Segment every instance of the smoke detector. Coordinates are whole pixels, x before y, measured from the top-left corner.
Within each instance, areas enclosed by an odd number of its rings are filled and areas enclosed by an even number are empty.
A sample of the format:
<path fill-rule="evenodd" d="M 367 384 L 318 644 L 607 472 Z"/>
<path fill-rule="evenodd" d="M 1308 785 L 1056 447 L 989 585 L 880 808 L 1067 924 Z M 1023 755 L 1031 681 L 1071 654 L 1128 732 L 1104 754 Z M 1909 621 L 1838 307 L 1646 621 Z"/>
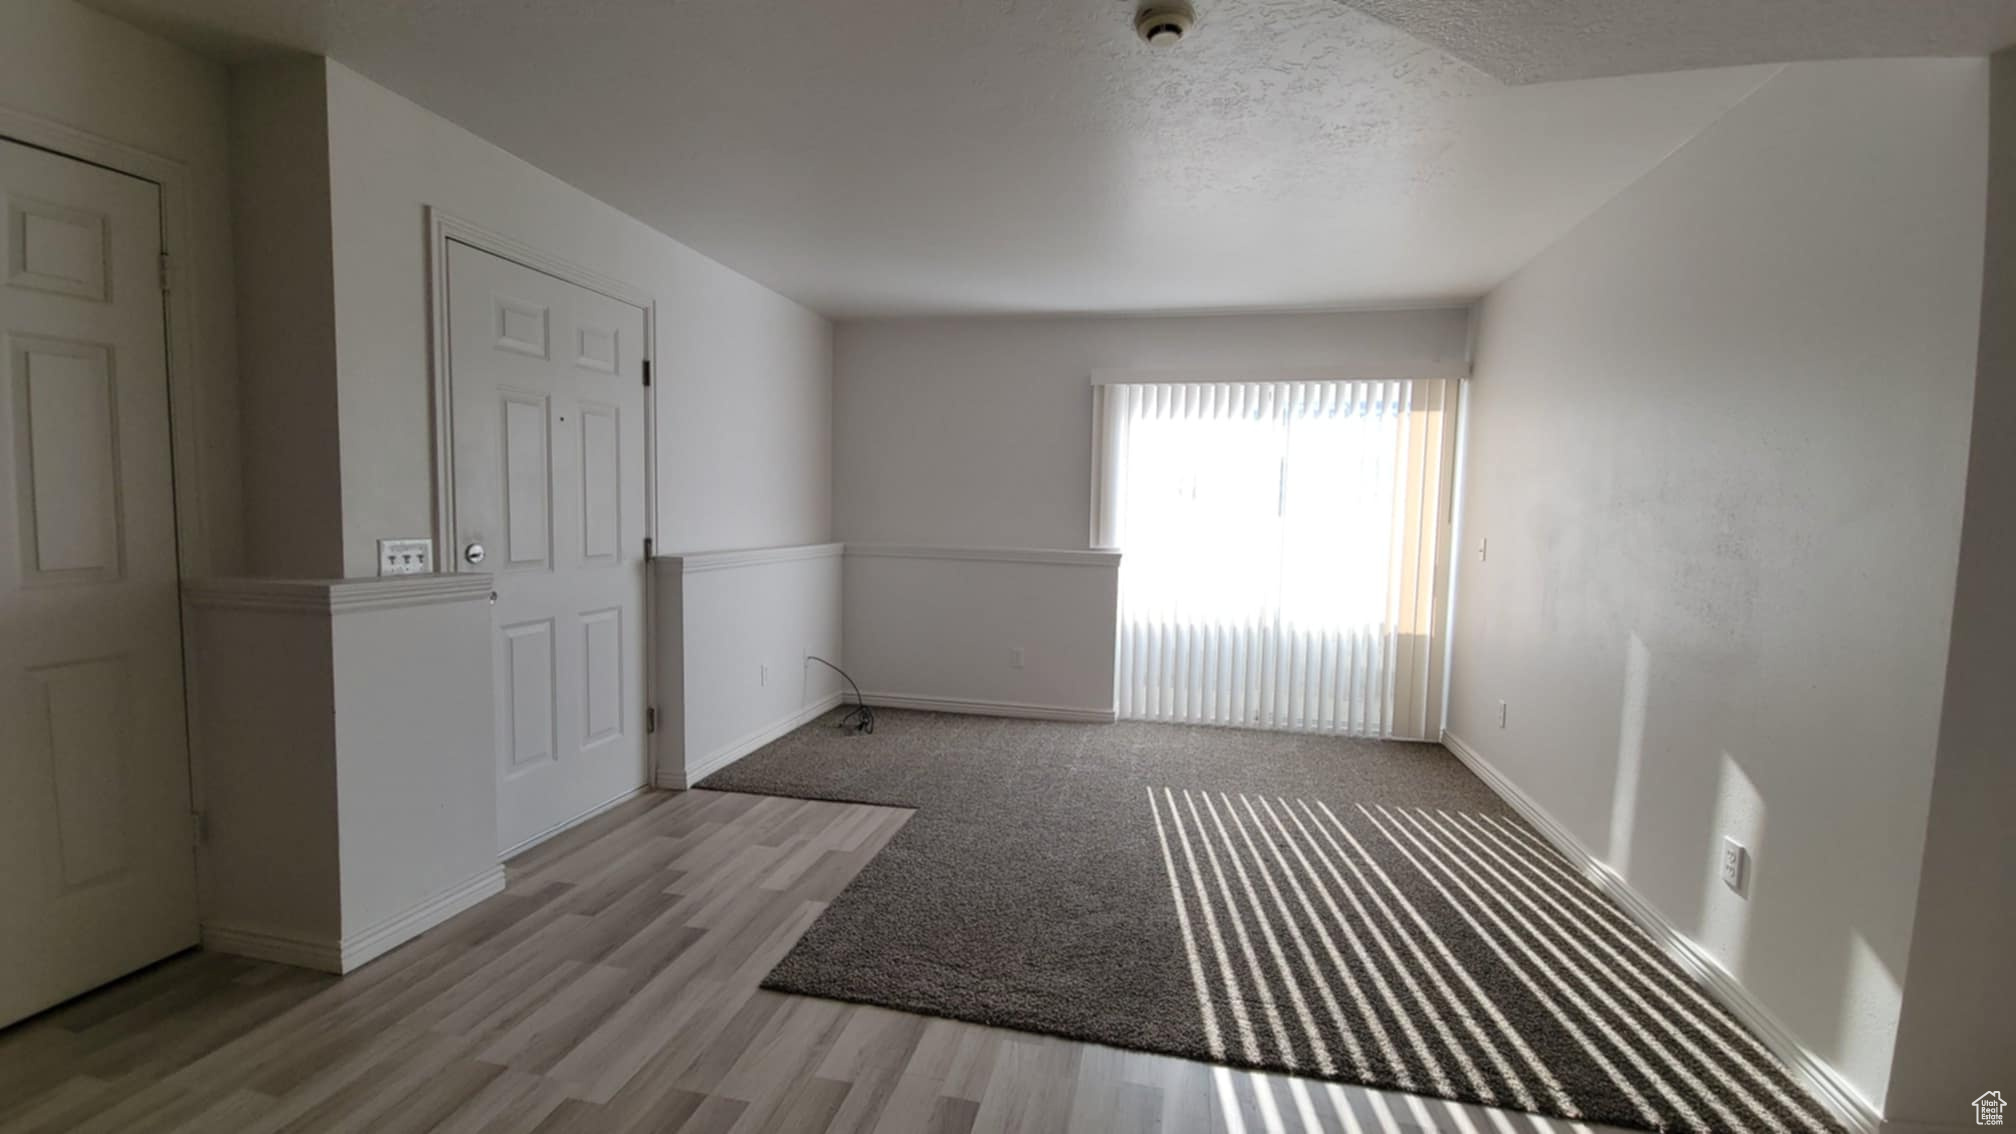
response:
<path fill-rule="evenodd" d="M 1175 4 L 1151 5 L 1139 9 L 1135 22 L 1136 33 L 1151 47 L 1166 48 L 1175 45 L 1189 33 L 1194 21 L 1194 14 L 1187 5 Z"/>

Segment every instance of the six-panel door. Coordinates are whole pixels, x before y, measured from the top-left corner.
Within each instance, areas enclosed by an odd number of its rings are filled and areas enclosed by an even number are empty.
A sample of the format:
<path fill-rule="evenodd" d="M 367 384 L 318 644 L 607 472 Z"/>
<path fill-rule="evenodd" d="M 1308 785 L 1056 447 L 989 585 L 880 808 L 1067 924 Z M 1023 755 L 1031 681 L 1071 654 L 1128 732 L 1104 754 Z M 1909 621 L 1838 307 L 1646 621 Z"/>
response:
<path fill-rule="evenodd" d="M 159 189 L 152 183 L 0 139 L 0 568 L 0 864 L 0 1026 L 196 943 L 197 925 L 188 787 L 160 252 Z"/>
<path fill-rule="evenodd" d="M 452 240 L 447 265 L 456 542 L 442 551 L 463 569 L 495 573 L 497 595 L 493 619 L 500 852 L 518 848 L 646 782 L 643 615 L 645 587 L 644 310 Z"/>

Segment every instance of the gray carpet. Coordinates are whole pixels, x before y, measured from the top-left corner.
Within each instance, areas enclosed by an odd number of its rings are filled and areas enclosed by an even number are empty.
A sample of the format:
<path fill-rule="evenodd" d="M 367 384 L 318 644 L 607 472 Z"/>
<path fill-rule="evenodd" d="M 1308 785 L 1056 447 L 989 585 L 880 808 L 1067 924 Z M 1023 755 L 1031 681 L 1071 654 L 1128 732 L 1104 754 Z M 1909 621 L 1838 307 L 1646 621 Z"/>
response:
<path fill-rule="evenodd" d="M 1838 1128 L 1754 1039 L 1707 998 L 1441 746 L 1134 723 L 1095 725 L 884 711 L 872 737 L 834 729 L 837 714 L 802 728 L 701 782 L 708 789 L 913 807 L 915 815 L 765 980 L 766 987 L 1237 1065 L 1271 1069 L 1610 1124 L 1661 1130 L 1830 1131 Z"/>

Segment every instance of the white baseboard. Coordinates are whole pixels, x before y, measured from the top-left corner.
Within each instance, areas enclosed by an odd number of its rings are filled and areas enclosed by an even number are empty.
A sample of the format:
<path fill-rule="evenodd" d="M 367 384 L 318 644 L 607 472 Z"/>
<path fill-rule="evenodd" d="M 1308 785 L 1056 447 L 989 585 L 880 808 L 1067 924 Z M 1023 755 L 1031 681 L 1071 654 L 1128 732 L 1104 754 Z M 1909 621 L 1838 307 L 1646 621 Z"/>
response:
<path fill-rule="evenodd" d="M 506 882 L 501 864 L 353 935 L 336 939 L 256 926 L 204 923 L 201 928 L 201 946 L 212 951 L 342 975 L 348 973 L 503 890 Z"/>
<path fill-rule="evenodd" d="M 1624 910 L 1698 985 L 1733 1015 L 1800 1078 L 1805 1086 L 1854 1134 L 1875 1134 L 1884 1127 L 1882 1117 L 1834 1068 L 1809 1050 L 1714 958 L 1674 926 L 1616 872 L 1581 845 L 1571 833 L 1461 738 L 1444 730 L 1441 742 L 1533 827 L 1588 880 Z"/>
<path fill-rule="evenodd" d="M 342 940 L 340 950 L 341 972 L 349 972 L 504 890 L 506 880 L 503 866 L 499 864 L 412 907 Z"/>
<path fill-rule="evenodd" d="M 334 939 L 260 927 L 204 922 L 201 927 L 201 947 L 209 951 L 336 974 L 343 973 L 341 942 Z"/>
<path fill-rule="evenodd" d="M 658 768 L 655 779 L 656 787 L 684 791 L 707 776 L 841 705 L 845 699 L 841 693 L 835 692 L 819 699 L 787 716 L 757 729 L 695 760 L 689 760 L 684 768 Z"/>
<path fill-rule="evenodd" d="M 652 788 L 651 784 L 644 784 L 633 788 L 613 797 L 501 851 L 498 856 L 500 862 L 504 862 L 535 847 L 636 797 Z"/>
<path fill-rule="evenodd" d="M 1118 718 L 1114 709 L 1098 709 L 988 700 L 970 700 L 922 695 L 910 695 L 887 692 L 866 692 L 863 696 L 869 705 L 876 707 L 1019 718 L 1104 723 L 1112 723 Z"/>

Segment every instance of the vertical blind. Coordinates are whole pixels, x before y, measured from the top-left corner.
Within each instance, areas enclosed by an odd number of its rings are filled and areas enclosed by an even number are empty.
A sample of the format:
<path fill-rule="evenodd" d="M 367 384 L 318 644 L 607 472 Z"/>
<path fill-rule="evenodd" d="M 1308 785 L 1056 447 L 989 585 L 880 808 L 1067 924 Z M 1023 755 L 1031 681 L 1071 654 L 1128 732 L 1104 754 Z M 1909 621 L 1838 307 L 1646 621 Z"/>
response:
<path fill-rule="evenodd" d="M 1432 640 L 1437 552 L 1441 540 L 1449 381 L 1415 381 L 1112 384 L 1096 387 L 1095 546 L 1121 549 L 1116 705 L 1123 718 L 1375 736 L 1429 736 L 1429 700 L 1439 700 L 1439 672 Z"/>

